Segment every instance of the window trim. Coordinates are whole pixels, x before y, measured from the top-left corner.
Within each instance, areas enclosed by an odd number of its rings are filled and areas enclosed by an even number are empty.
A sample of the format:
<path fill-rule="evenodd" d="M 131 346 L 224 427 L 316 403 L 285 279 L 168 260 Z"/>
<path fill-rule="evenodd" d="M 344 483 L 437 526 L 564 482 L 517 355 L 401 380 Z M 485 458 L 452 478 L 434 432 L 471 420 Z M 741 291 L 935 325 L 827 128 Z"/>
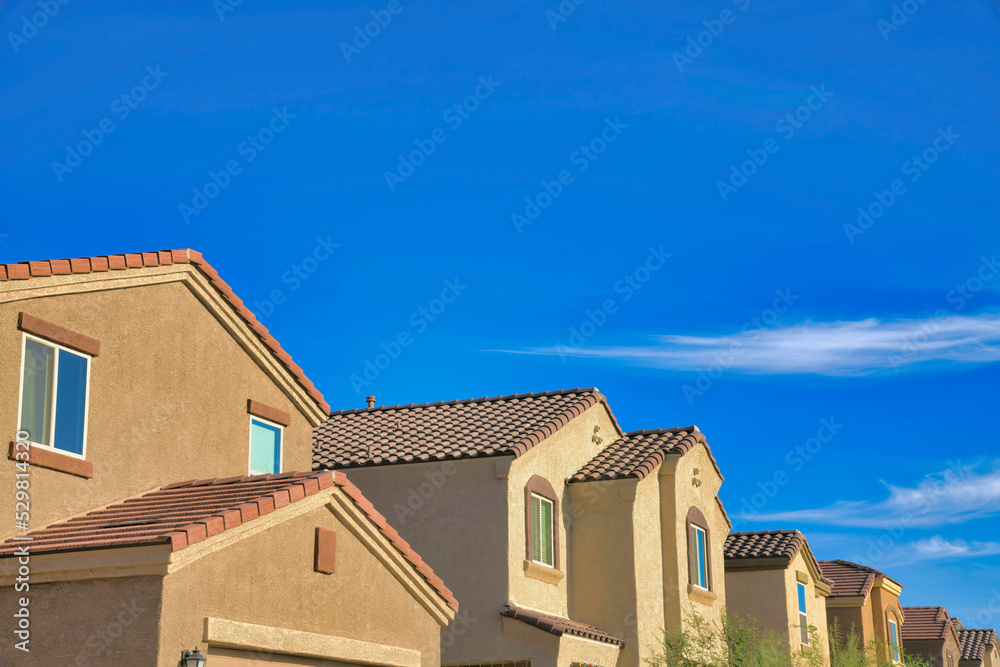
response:
<path fill-rule="evenodd" d="M 248 475 L 252 476 L 270 474 L 279 474 L 283 468 L 284 464 L 284 431 L 285 427 L 280 424 L 260 417 L 255 415 L 249 414 L 247 462 Z M 257 421 L 268 426 L 278 429 L 280 435 L 279 450 L 278 473 L 269 473 L 257 472 L 252 469 L 252 444 L 253 422 Z"/>
<path fill-rule="evenodd" d="M 799 617 L 800 633 L 800 643 L 804 646 L 810 646 L 808 631 L 809 624 L 808 613 L 808 591 L 805 583 L 797 580 L 796 593 L 796 598 Z M 801 641 L 803 637 L 806 641 Z"/>
<path fill-rule="evenodd" d="M 713 591 L 713 578 L 711 552 L 711 532 L 704 514 L 696 507 L 690 507 L 685 521 L 688 564 L 689 583 L 699 590 Z M 703 531 L 705 535 L 705 548 L 704 552 L 707 588 L 697 584 L 694 556 L 693 528 L 697 528 Z"/>
<path fill-rule="evenodd" d="M 525 498 L 525 559 L 529 562 L 554 570 L 559 570 L 560 566 L 559 532 L 560 512 L 560 505 L 559 498 L 551 484 L 545 478 L 538 475 L 533 475 L 524 486 Z M 533 546 L 532 537 L 531 503 L 532 495 L 536 495 L 552 503 L 552 551 L 553 561 L 551 565 L 532 559 L 532 550 Z"/>
<path fill-rule="evenodd" d="M 890 609 L 886 610 L 887 621 L 890 637 L 889 644 L 890 658 L 896 663 L 901 662 L 901 647 L 899 639 L 899 622 L 894 612 Z"/>
<path fill-rule="evenodd" d="M 18 377 L 19 389 L 18 393 L 17 422 L 19 432 L 21 427 L 24 393 L 24 376 L 26 357 L 26 346 L 29 339 L 39 344 L 55 349 L 53 373 L 52 404 L 52 412 L 50 426 L 53 445 L 47 445 L 28 439 L 30 446 L 73 458 L 86 461 L 89 426 L 89 402 L 91 390 L 91 369 L 93 356 L 22 330 L 22 343 L 20 372 Z M 60 350 L 85 359 L 87 366 L 85 388 L 82 448 L 80 454 L 55 447 L 55 426 L 57 417 L 59 372 L 59 354 Z"/>

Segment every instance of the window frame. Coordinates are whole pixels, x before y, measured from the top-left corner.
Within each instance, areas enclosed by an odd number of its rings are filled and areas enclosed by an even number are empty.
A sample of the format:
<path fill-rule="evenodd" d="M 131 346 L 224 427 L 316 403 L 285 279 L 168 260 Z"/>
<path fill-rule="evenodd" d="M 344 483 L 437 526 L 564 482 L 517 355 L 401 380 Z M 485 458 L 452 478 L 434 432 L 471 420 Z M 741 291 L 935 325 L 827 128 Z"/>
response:
<path fill-rule="evenodd" d="M 800 581 L 796 581 L 797 603 L 800 631 L 800 643 L 804 646 L 810 646 L 809 638 L 808 603 L 808 591 L 805 583 Z"/>
<path fill-rule="evenodd" d="M 561 513 L 559 497 L 549 481 L 540 475 L 533 475 L 524 486 L 525 502 L 524 526 L 525 530 L 525 558 L 528 563 L 556 571 L 560 571 L 560 521 Z M 552 504 L 552 565 L 533 559 L 533 529 L 531 508 L 533 495 L 548 501 Z"/>
<path fill-rule="evenodd" d="M 711 552 L 711 532 L 707 520 L 702 512 L 697 507 L 690 507 L 685 523 L 687 536 L 687 541 L 689 584 L 698 590 L 713 591 L 713 578 Z M 701 530 L 704 535 L 704 543 L 703 554 L 705 569 L 705 586 L 698 584 L 700 569 L 695 569 L 702 561 L 696 562 L 697 534 L 694 529 Z"/>
<path fill-rule="evenodd" d="M 894 662 L 899 663 L 901 660 L 901 650 L 899 638 L 899 625 L 898 620 L 895 614 L 892 610 L 887 610 L 887 622 L 889 630 L 890 639 L 889 643 L 890 657 Z"/>
<path fill-rule="evenodd" d="M 27 440 L 31 447 L 36 447 L 62 455 L 86 461 L 89 426 L 89 402 L 91 390 L 91 371 L 93 356 L 30 333 L 22 332 L 22 345 L 20 370 L 18 378 L 19 383 L 17 417 L 18 430 L 21 431 L 21 425 L 24 403 L 24 377 L 27 343 L 29 339 L 38 344 L 46 346 L 55 350 L 53 369 L 52 406 L 49 428 L 51 432 L 52 445 L 46 445 L 30 439 Z M 86 374 L 84 398 L 83 433 L 81 450 L 80 454 L 55 447 L 56 435 L 55 429 L 58 411 L 59 358 L 61 352 L 66 352 L 82 358 L 86 361 Z"/>
<path fill-rule="evenodd" d="M 262 418 L 253 414 L 249 414 L 248 445 L 247 456 L 248 454 L 248 475 L 252 476 L 270 474 L 280 474 L 284 464 L 284 434 L 285 426 L 267 419 Z M 279 433 L 279 439 L 278 472 L 273 472 L 267 473 L 254 471 L 252 467 L 253 421 L 259 422 L 263 424 L 277 429 Z"/>
<path fill-rule="evenodd" d="M 546 502 L 550 509 L 550 535 L 549 535 L 551 563 L 535 559 L 532 552 L 531 561 L 535 564 L 550 568 L 555 568 L 555 556 L 554 545 L 555 525 L 554 516 L 555 502 L 551 499 L 536 493 L 531 493 L 532 508 L 536 498 L 539 502 L 539 537 L 542 538 L 542 531 L 543 529 L 541 508 Z M 539 558 L 545 558 L 540 545 L 539 544 Z M 534 537 L 534 518 L 532 518 L 532 524 L 530 528 Z M 533 544 L 533 551 L 535 545 Z"/>

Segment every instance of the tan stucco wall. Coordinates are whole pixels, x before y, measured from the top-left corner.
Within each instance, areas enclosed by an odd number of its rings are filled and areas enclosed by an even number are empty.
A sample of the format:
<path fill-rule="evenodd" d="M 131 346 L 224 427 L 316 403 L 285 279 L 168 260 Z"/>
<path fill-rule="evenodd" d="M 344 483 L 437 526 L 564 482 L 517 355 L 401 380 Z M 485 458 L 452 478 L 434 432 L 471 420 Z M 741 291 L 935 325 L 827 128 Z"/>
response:
<path fill-rule="evenodd" d="M 827 612 L 828 634 L 833 638 L 834 628 L 839 633 L 841 644 L 847 639 L 852 627 L 861 638 L 861 643 L 866 644 L 874 636 L 872 626 L 872 616 L 870 610 L 870 597 L 865 606 L 851 607 L 836 607 L 830 606 L 828 601 Z M 828 598 L 829 602 L 837 598 Z"/>
<path fill-rule="evenodd" d="M 789 619 L 788 634 L 790 647 L 794 650 L 804 648 L 801 642 L 801 628 L 799 627 L 798 612 L 797 584 L 800 576 L 806 578 L 806 604 L 808 625 L 815 626 L 819 641 L 819 649 L 824 656 L 829 656 L 829 634 L 827 621 L 826 598 L 818 593 L 815 581 L 805 555 L 805 548 L 801 548 L 796 555 L 789 567 L 785 572 L 785 584 L 788 595 L 786 599 L 787 613 Z"/>
<path fill-rule="evenodd" d="M 440 625 L 363 543 L 324 505 L 203 557 L 165 578 L 158 664 L 173 665 L 182 650 L 203 643 L 204 619 L 208 617 L 346 638 L 420 651 L 423 667 L 439 666 Z M 336 574 L 328 575 L 314 572 L 315 527 L 337 531 Z"/>
<path fill-rule="evenodd" d="M 789 628 L 792 621 L 788 610 L 787 569 L 752 570 L 728 570 L 725 575 L 726 587 L 727 612 L 745 618 L 754 618 L 758 626 L 771 629 L 783 635 L 789 636 Z"/>
<path fill-rule="evenodd" d="M 904 618 L 897 596 L 880 586 L 875 586 L 870 593 L 869 604 L 872 616 L 872 636 L 877 637 L 880 643 L 880 654 L 883 659 L 890 659 L 888 644 L 889 639 L 888 618 L 888 611 L 893 611 L 899 622 L 901 632 Z M 959 656 L 955 656 L 956 662 Z"/>
<path fill-rule="evenodd" d="M 961 656 L 961 650 L 953 635 L 949 632 L 945 640 L 915 641 L 907 641 L 904 647 L 908 655 L 915 655 L 923 657 L 936 667 L 948 667 L 946 656 L 950 653 L 953 659 L 953 667 L 959 667 L 959 660 Z"/>
<path fill-rule="evenodd" d="M 144 666 L 156 665 L 156 647 L 158 643 L 158 620 L 161 601 L 160 577 L 133 577 L 127 578 L 64 583 L 31 584 L 31 591 L 18 593 L 11 587 L 0 588 L 0 633 L 5 638 L 0 644 L 0 665 L 86 667 L 106 664 Z M 29 597 L 30 631 L 29 654 L 14 648 L 14 615 L 20 597 Z"/>
<path fill-rule="evenodd" d="M 31 526 L 35 527 L 169 483 L 194 478 L 225 477 L 248 473 L 249 421 L 245 403 L 249 397 L 291 413 L 292 425 L 285 429 L 283 463 L 284 471 L 311 469 L 311 427 L 304 415 L 183 283 L 172 283 L 0 303 L 0 428 L 11 440 L 18 427 L 18 404 L 23 333 L 16 328 L 21 311 L 100 340 L 100 355 L 92 360 L 86 458 L 94 464 L 94 478 L 87 479 L 34 466 L 31 471 Z M 15 462 L 6 459 L 7 440 L 3 441 L 4 453 L 0 466 L 0 503 L 13 508 Z M 11 519 L 0 522 L 0 538 L 15 533 Z"/>
<path fill-rule="evenodd" d="M 698 445 L 682 457 L 669 456 L 660 467 L 661 511 L 664 587 L 667 604 L 664 612 L 667 630 L 677 630 L 684 621 L 696 613 L 712 623 L 719 624 L 726 601 L 723 547 L 730 530 L 715 500 L 723 481 L 712 464 L 704 445 Z M 691 507 L 697 507 L 709 522 L 710 538 L 710 564 L 713 602 L 706 603 L 688 593 L 688 546 L 686 518 Z M 693 481 L 698 478 L 700 486 Z"/>
<path fill-rule="evenodd" d="M 458 662 L 496 655 L 502 643 L 499 616 L 502 605 L 508 601 L 508 580 L 504 575 L 507 565 L 507 502 L 506 479 L 497 479 L 497 467 L 509 464 L 511 458 L 505 457 L 350 469 L 347 477 L 358 486 L 373 505 L 442 579 L 457 598 L 460 606 L 456 618 L 441 633 L 442 655 L 444 662 Z"/>
<path fill-rule="evenodd" d="M 629 664 L 620 659 L 620 649 L 616 646 L 575 637 L 565 634 L 560 637 L 513 619 L 502 618 L 499 629 L 504 639 L 505 660 L 531 660 L 531 667 L 568 667 L 573 661 L 603 667 Z"/>

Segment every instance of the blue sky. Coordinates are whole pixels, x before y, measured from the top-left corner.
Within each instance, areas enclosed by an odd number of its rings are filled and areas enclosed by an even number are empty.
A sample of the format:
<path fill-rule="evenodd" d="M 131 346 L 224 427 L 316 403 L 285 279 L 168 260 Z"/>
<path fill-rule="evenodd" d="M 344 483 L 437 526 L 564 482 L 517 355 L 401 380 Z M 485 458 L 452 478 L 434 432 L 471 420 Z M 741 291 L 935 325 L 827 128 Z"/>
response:
<path fill-rule="evenodd" d="M 800 527 L 820 558 L 858 559 L 885 570 L 904 584 L 906 605 L 945 605 L 970 626 L 1000 624 L 1000 467 L 996 431 L 1000 306 L 997 151 L 1000 147 L 1000 3 L 990 0 L 914 0 L 893 17 L 893 2 L 723 0 L 650 3 L 555 2 L 283 2 L 67 3 L 41 19 L 39 2 L 0 1 L 1 260 L 14 261 L 181 247 L 198 248 L 254 310 L 337 408 L 358 407 L 369 392 L 389 404 L 588 386 L 600 387 L 626 430 L 696 424 L 705 432 L 727 478 L 721 494 L 740 529 Z"/>

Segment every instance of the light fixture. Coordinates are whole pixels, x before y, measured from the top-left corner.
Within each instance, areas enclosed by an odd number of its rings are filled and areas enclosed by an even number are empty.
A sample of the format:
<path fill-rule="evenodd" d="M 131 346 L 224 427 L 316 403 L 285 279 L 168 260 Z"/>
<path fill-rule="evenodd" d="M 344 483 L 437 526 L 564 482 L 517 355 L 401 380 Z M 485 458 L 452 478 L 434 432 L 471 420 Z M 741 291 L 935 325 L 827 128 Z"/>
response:
<path fill-rule="evenodd" d="M 182 651 L 181 667 L 203 667 L 206 663 L 206 658 L 202 655 L 197 647 L 193 652 L 186 650 Z"/>

